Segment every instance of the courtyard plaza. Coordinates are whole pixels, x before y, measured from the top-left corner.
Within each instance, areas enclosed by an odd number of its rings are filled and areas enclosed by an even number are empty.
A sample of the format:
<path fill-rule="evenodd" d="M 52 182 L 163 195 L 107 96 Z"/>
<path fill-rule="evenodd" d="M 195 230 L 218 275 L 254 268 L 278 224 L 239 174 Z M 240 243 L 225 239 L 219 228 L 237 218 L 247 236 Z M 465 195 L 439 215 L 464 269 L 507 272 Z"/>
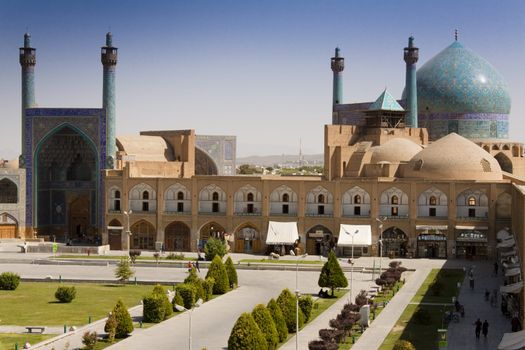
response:
<path fill-rule="evenodd" d="M 270 270 L 238 270 L 240 287 L 195 309 L 192 316 L 193 349 L 225 349 L 231 329 L 241 312 L 250 312 L 257 303 L 267 304 L 270 298 L 276 298 L 283 288 L 295 289 L 295 270 L 282 271 L 276 266 Z M 472 292 L 468 287 L 468 279 L 464 281 L 459 299 L 465 305 L 466 317 L 457 324 L 452 324 L 449 329 L 449 349 L 495 349 L 505 331 L 509 331 L 509 321 L 501 315 L 499 308 L 495 309 L 483 300 L 485 287 L 497 288 L 498 278 L 490 277 L 491 261 L 476 261 L 475 275 L 478 287 Z M 431 269 L 436 268 L 467 268 L 472 265 L 472 261 L 455 260 L 397 259 L 402 261 L 404 266 L 414 271 L 408 271 L 406 285 L 392 300 L 387 307 L 388 312 L 381 313 L 355 345 L 355 349 L 372 349 L 377 347 L 387 335 Z M 0 254 L 0 272 L 10 271 L 19 273 L 23 278 L 44 278 L 49 276 L 53 278 L 95 280 L 114 280 L 114 266 L 50 265 L 39 264 L 38 260 L 47 258 L 50 254 L 16 253 L 16 245 L 3 242 L 0 246 L 3 250 Z M 131 337 L 113 345 L 111 349 L 171 348 L 188 344 L 188 314 L 181 314 L 150 328 L 136 330 Z M 299 332 L 300 348 L 306 349 L 308 341 L 317 339 L 319 329 L 328 328 L 328 321 L 337 315 L 348 298 L 347 294 Z M 187 274 L 186 269 L 180 268 L 135 267 L 137 281 L 154 281 L 170 283 L 183 281 Z M 51 345 L 41 347 L 37 349 L 59 349 L 67 343 L 73 348 L 81 346 L 81 335 L 88 329 L 103 333 L 104 322 L 95 322 Z M 317 284 L 319 272 L 299 270 L 299 288 L 302 293 L 315 294 L 320 290 Z M 488 320 L 490 324 L 488 340 L 475 340 L 473 323 L 477 317 Z M 368 290 L 373 283 L 371 273 L 354 272 L 354 295 L 361 289 Z M 360 268 L 378 267 L 379 258 L 362 257 L 355 259 L 356 272 Z M 244 259 L 264 259 L 261 255 L 231 254 L 235 262 Z M 339 259 L 348 279 L 350 279 L 348 259 Z M 287 349 L 296 347 L 293 335 L 282 348 Z M 140 317 L 140 307 L 132 309 L 133 316 Z M 383 258 L 382 265 L 385 269 L 391 259 Z M 307 256 L 308 260 L 324 260 L 318 256 Z M 196 253 L 185 253 L 186 257 L 196 257 Z M 200 276 L 205 276 L 207 269 L 201 269 Z M 124 255 L 124 251 L 110 253 L 116 255 Z M 142 252 L 146 256 L 151 254 L 153 259 L 153 252 Z M 293 256 L 280 259 L 293 260 Z"/>

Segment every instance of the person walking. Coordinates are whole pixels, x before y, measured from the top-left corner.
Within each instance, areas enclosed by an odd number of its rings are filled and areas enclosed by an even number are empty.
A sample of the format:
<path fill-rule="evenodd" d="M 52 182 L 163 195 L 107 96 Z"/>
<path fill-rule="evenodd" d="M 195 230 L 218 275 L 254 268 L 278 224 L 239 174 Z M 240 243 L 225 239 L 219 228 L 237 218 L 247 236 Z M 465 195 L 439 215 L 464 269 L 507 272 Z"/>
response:
<path fill-rule="evenodd" d="M 195 264 L 195 266 L 198 272 L 200 273 L 200 271 L 199 260 L 197 260 Z"/>
<path fill-rule="evenodd" d="M 469 276 L 469 281 L 470 289 L 473 290 L 474 290 L 474 276 L 472 271 L 470 271 Z"/>
<path fill-rule="evenodd" d="M 478 318 L 476 322 L 474 323 L 475 327 L 475 334 L 477 339 L 481 338 L 480 337 L 480 334 L 482 326 L 482 323 L 480 319 Z"/>
<path fill-rule="evenodd" d="M 498 264 L 496 260 L 494 263 L 494 275 L 497 276 L 498 276 L 499 265 Z"/>
<path fill-rule="evenodd" d="M 482 325 L 482 332 L 485 339 L 487 338 L 489 324 L 487 320 L 485 320 Z"/>

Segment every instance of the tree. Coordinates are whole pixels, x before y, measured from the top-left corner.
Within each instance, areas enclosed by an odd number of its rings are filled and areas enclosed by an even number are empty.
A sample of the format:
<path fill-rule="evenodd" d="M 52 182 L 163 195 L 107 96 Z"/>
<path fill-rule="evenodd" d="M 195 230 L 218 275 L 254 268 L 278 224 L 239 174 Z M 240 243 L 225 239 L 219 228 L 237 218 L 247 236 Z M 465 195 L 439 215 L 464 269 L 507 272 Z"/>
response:
<path fill-rule="evenodd" d="M 221 259 L 225 256 L 227 252 L 227 248 L 225 243 L 222 239 L 212 238 L 211 238 L 207 240 L 207 241 L 204 248 L 205 258 L 208 261 L 212 261 L 216 255 L 219 255 Z"/>
<path fill-rule="evenodd" d="M 267 306 L 267 307 L 274 321 L 276 327 L 277 333 L 278 331 L 279 342 L 282 342 L 286 340 L 288 335 L 288 330 L 286 322 L 283 314 L 281 309 L 275 300 L 271 298 Z"/>
<path fill-rule="evenodd" d="M 97 334 L 94 330 L 94 332 L 90 332 L 88 331 L 84 333 L 82 338 L 82 342 L 85 346 L 85 349 L 89 350 L 93 350 L 94 349 L 97 342 Z"/>
<path fill-rule="evenodd" d="M 115 276 L 119 281 L 123 283 L 128 281 L 130 278 L 134 276 L 134 271 L 132 270 L 128 259 L 121 259 L 117 265 L 116 269 L 115 270 Z"/>
<path fill-rule="evenodd" d="M 144 322 L 155 323 L 159 323 L 165 319 L 165 309 L 164 300 L 157 294 L 152 293 L 152 294 L 143 298 L 143 318 Z M 170 305 L 170 309 L 172 309 L 171 304 Z"/>
<path fill-rule="evenodd" d="M 153 295 L 157 295 L 160 299 L 162 299 L 164 307 L 164 315 L 165 313 L 164 320 L 173 314 L 173 309 L 165 290 L 162 286 L 157 284 L 154 288 L 152 292 Z"/>
<path fill-rule="evenodd" d="M 416 348 L 411 342 L 404 340 L 397 340 L 393 348 L 393 350 L 416 350 Z"/>
<path fill-rule="evenodd" d="M 310 318 L 314 302 L 312 297 L 310 295 L 306 295 L 299 298 L 299 306 L 305 317 L 305 323 L 306 321 L 307 323 Z"/>
<path fill-rule="evenodd" d="M 212 277 L 215 282 L 213 286 L 213 294 L 222 294 L 226 293 L 229 289 L 229 281 L 227 272 L 221 258 L 217 254 L 213 259 L 212 263 L 210 265 L 207 273 L 206 278 Z"/>
<path fill-rule="evenodd" d="M 324 265 L 320 274 L 318 284 L 320 287 L 324 287 L 331 288 L 331 293 L 334 297 L 334 288 L 343 288 L 348 286 L 348 281 L 345 276 L 333 251 L 331 251 L 328 257 L 328 261 Z"/>
<path fill-rule="evenodd" d="M 295 296 L 291 293 L 289 289 L 284 289 L 278 297 L 277 302 L 283 314 L 289 333 L 296 333 L 296 303 Z M 304 322 L 304 315 L 299 307 L 298 315 L 299 313 L 299 329 L 303 326 Z"/>
<path fill-rule="evenodd" d="M 238 278 L 236 270 L 232 260 L 231 257 L 228 257 L 225 263 L 225 266 L 229 280 L 230 288 L 235 288 L 238 284 Z"/>
<path fill-rule="evenodd" d="M 117 321 L 114 313 L 110 313 L 105 325 L 105 330 L 108 334 L 108 340 L 111 344 L 112 343 L 114 342 L 116 333 Z"/>
<path fill-rule="evenodd" d="M 238 170 L 238 174 L 250 175 L 255 173 L 255 170 L 251 165 L 247 164 L 243 164 L 241 165 L 240 165 Z"/>
<path fill-rule="evenodd" d="M 237 320 L 231 332 L 228 342 L 228 350 L 244 350 L 248 349 L 253 350 L 266 350 L 267 346 L 266 339 L 250 313 L 243 313 Z"/>
<path fill-rule="evenodd" d="M 268 346 L 268 350 L 275 350 L 279 340 L 279 336 L 277 332 L 276 326 L 268 309 L 262 304 L 257 304 L 252 312 L 252 316 L 262 332 L 265 337 Z"/>
<path fill-rule="evenodd" d="M 112 312 L 115 318 L 117 324 L 115 330 L 115 337 L 119 339 L 127 337 L 133 330 L 133 325 L 131 317 L 128 311 L 123 302 L 119 299 Z M 104 327 L 105 332 L 109 332 L 110 328 L 109 323 L 108 325 L 109 317 L 107 322 L 106 320 L 105 329 Z"/>

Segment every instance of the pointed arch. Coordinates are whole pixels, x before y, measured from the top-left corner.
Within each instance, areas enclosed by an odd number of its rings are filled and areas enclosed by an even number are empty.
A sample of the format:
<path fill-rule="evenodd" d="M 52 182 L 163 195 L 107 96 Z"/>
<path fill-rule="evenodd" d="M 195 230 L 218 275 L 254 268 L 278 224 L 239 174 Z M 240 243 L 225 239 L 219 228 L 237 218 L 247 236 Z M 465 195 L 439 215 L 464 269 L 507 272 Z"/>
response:
<path fill-rule="evenodd" d="M 343 216 L 347 216 L 351 217 L 356 216 L 370 216 L 370 204 L 371 206 L 370 196 L 368 192 L 362 188 L 358 186 L 354 186 L 345 192 L 342 197 L 342 204 Z"/>
<path fill-rule="evenodd" d="M 155 227 L 149 222 L 145 220 L 140 220 L 133 224 L 130 229 L 132 235 L 131 238 L 131 249 L 154 250 L 155 248 L 156 236 L 157 236 Z"/>
<path fill-rule="evenodd" d="M 165 211 L 168 213 L 191 213 L 191 193 L 184 184 L 176 183 L 169 186 L 165 191 Z"/>
<path fill-rule="evenodd" d="M 0 181 L 0 204 L 5 204 L 18 203 L 18 186 L 11 179 L 7 178 L 2 178 Z"/>
<path fill-rule="evenodd" d="M 488 218 L 488 198 L 484 189 L 467 189 L 458 194 L 456 199 L 457 213 L 457 218 L 465 218 L 469 217 L 474 218 Z"/>
<path fill-rule="evenodd" d="M 204 213 L 215 213 L 224 214 L 226 211 L 226 199 L 227 197 L 225 191 L 219 186 L 215 184 L 210 184 L 201 189 L 199 196 L 199 212 Z"/>
<path fill-rule="evenodd" d="M 308 192 L 306 198 L 306 216 L 333 216 L 333 197 L 332 193 L 322 186 L 319 185 Z"/>
<path fill-rule="evenodd" d="M 447 195 L 442 191 L 436 187 L 433 186 L 424 191 L 419 195 L 418 200 L 418 217 L 448 217 L 448 204 Z"/>
<path fill-rule="evenodd" d="M 190 251 L 191 231 L 190 227 L 186 223 L 179 221 L 174 221 L 169 224 L 165 229 L 165 238 L 164 243 L 166 251 Z"/>
<path fill-rule="evenodd" d="M 250 222 L 246 222 L 241 224 L 236 228 L 234 236 L 235 238 L 235 252 L 242 253 L 257 253 L 261 251 L 262 243 L 261 235 L 259 230 L 256 225 Z"/>
<path fill-rule="evenodd" d="M 156 191 L 152 186 L 146 183 L 140 183 L 131 188 L 129 193 L 130 209 L 135 212 L 155 212 L 157 207 Z"/>
<path fill-rule="evenodd" d="M 392 187 L 387 189 L 381 193 L 380 202 L 380 215 L 390 217 L 408 217 L 408 196 L 405 192 L 400 189 L 396 187 Z"/>
<path fill-rule="evenodd" d="M 285 185 L 281 185 L 273 190 L 270 195 L 270 215 L 297 215 L 297 205 L 298 197 L 295 191 L 293 191 L 290 187 Z"/>
<path fill-rule="evenodd" d="M 246 184 L 238 189 L 235 193 L 234 198 L 234 211 L 236 215 L 261 215 L 262 207 L 262 195 L 260 191 L 250 184 Z"/>

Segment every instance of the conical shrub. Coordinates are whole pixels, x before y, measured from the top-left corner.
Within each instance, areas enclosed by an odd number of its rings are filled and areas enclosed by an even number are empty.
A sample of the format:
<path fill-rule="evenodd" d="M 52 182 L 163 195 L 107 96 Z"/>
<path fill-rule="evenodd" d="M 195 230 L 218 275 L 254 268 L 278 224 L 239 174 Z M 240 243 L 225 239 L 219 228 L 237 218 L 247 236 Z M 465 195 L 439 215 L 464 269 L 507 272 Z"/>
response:
<path fill-rule="evenodd" d="M 281 309 L 273 297 L 268 303 L 267 307 L 274 321 L 278 333 L 279 341 L 280 342 L 286 341 L 288 334 L 288 330 L 286 322 L 283 314 Z"/>
<path fill-rule="evenodd" d="M 264 336 L 250 313 L 243 313 L 237 320 L 231 332 L 228 342 L 228 350 L 244 350 L 248 349 L 253 350 L 267 350 L 267 344 Z"/>
<path fill-rule="evenodd" d="M 252 312 L 252 316 L 262 332 L 266 340 L 267 345 L 269 350 L 274 350 L 279 342 L 279 338 L 275 324 L 269 311 L 263 304 L 259 304 L 255 306 Z"/>
<path fill-rule="evenodd" d="M 226 293 L 229 289 L 229 281 L 227 272 L 221 258 L 217 254 L 213 259 L 210 265 L 207 273 L 206 278 L 211 277 L 213 278 L 215 282 L 213 286 L 213 294 L 222 294 Z"/>
<path fill-rule="evenodd" d="M 278 297 L 277 302 L 282 311 L 289 333 L 296 333 L 296 303 L 295 296 L 291 293 L 289 289 L 284 289 Z M 304 322 L 304 316 L 303 312 L 299 308 L 298 313 L 299 329 L 303 326 Z"/>

